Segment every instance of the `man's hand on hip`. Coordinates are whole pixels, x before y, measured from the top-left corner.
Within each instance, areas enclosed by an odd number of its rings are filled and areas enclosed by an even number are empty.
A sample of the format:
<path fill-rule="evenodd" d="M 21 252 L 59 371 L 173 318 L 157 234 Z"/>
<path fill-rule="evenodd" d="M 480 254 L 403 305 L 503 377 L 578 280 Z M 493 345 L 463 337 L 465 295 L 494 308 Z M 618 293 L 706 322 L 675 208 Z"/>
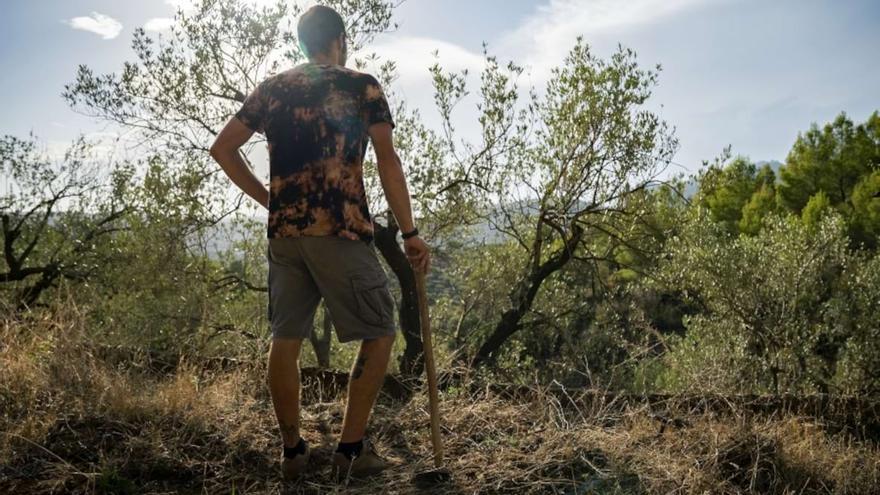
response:
<path fill-rule="evenodd" d="M 430 256 L 429 247 L 418 235 L 404 240 L 404 244 L 405 252 L 413 268 L 424 273 L 428 273 L 430 262 Z"/>

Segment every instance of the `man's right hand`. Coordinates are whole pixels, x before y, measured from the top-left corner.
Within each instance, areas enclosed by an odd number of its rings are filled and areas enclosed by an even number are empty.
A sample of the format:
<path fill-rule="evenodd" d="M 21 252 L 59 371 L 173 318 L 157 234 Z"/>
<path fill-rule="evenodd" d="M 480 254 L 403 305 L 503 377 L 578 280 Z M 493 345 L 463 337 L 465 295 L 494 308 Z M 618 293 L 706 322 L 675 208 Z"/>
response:
<path fill-rule="evenodd" d="M 404 244 L 405 252 L 413 269 L 420 271 L 426 274 L 428 273 L 430 262 L 430 256 L 429 247 L 418 235 L 404 240 Z"/>

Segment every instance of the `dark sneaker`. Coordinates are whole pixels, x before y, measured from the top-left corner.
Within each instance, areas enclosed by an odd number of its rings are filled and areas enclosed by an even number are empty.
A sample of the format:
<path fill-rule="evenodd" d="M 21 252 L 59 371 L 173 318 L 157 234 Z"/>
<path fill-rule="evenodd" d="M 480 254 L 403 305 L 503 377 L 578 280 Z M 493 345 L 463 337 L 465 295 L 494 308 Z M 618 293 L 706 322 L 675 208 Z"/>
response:
<path fill-rule="evenodd" d="M 350 460 L 347 456 L 339 452 L 335 452 L 333 458 L 333 465 L 338 477 L 343 479 L 347 477 L 358 478 L 364 478 L 372 476 L 381 472 L 388 467 L 388 462 L 377 454 L 370 440 L 364 439 L 363 449 L 359 455 Z"/>
<path fill-rule="evenodd" d="M 308 443 L 305 443 L 305 453 L 299 454 L 292 458 L 282 457 L 281 462 L 281 468 L 282 478 L 287 481 L 291 481 L 295 480 L 305 472 L 310 456 L 310 449 Z"/>

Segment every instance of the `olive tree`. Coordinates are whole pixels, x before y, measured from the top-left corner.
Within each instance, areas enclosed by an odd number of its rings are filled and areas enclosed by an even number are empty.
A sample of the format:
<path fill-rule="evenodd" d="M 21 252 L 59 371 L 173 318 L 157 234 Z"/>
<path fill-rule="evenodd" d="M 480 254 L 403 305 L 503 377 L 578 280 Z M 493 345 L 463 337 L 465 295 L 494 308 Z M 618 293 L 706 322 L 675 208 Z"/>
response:
<path fill-rule="evenodd" d="M 710 221 L 704 211 L 694 208 L 683 231 L 669 242 L 669 255 L 662 263 L 658 278 L 669 287 L 677 287 L 702 310 L 686 321 L 687 336 L 670 358 L 670 362 L 684 378 L 683 383 L 703 384 L 710 383 L 739 392 L 763 391 L 778 392 L 830 391 L 836 366 L 850 333 L 836 315 L 845 315 L 846 311 L 831 311 L 836 307 L 841 277 L 849 263 L 845 223 L 840 215 L 830 210 L 813 226 L 806 225 L 795 215 L 770 215 L 757 236 L 739 236 L 729 233 L 723 225 Z"/>
<path fill-rule="evenodd" d="M 880 327 L 877 323 L 880 318 L 880 254 L 858 253 L 850 263 L 841 283 L 840 293 L 830 311 L 847 337 L 838 365 L 835 382 L 839 392 L 853 395 L 876 396 L 880 391 Z"/>
<path fill-rule="evenodd" d="M 0 138 L 0 173 L 5 189 L 0 197 L 0 228 L 2 232 L 2 255 L 0 263 L 0 289 L 10 294 L 0 300 L 0 305 L 8 305 L 13 310 L 20 311 L 37 304 L 42 293 L 65 280 L 81 282 L 100 276 L 103 269 L 115 257 L 112 242 L 104 242 L 126 227 L 124 217 L 129 209 L 125 194 L 131 178 L 131 168 L 125 164 L 108 163 L 95 155 L 92 144 L 81 137 L 73 142 L 62 157 L 55 158 L 41 148 L 33 136 L 23 139 L 7 135 Z"/>
<path fill-rule="evenodd" d="M 542 95 L 533 89 L 522 97 L 517 82 L 524 69 L 514 63 L 499 64 L 496 58 L 488 55 L 482 72 L 478 106 L 481 138 L 476 145 L 460 138 L 451 122 L 452 109 L 467 93 L 466 74 L 445 72 L 437 64 L 433 68 L 435 99 L 444 124 L 442 133 L 456 180 L 448 187 L 471 203 L 476 216 L 506 241 L 517 247 L 503 262 L 516 270 L 504 304 L 470 360 L 475 366 L 495 361 L 505 343 L 523 327 L 536 298 L 548 280 L 572 262 L 589 271 L 601 260 L 613 258 L 615 246 L 639 247 L 628 239 L 630 227 L 647 213 L 627 198 L 651 185 L 676 151 L 677 141 L 663 120 L 644 107 L 658 78 L 658 71 L 639 68 L 634 51 L 620 47 L 607 61 L 595 55 L 583 40 L 579 38 L 562 65 L 554 70 Z M 601 237 L 615 242 L 590 242 Z"/>

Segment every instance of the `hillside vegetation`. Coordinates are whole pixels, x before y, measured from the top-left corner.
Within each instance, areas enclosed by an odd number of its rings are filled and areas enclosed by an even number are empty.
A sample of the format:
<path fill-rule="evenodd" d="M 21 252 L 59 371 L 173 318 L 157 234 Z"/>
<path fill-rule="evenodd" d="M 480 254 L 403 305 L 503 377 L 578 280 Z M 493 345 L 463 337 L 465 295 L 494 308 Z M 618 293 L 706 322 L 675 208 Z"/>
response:
<path fill-rule="evenodd" d="M 370 430 L 383 454 L 396 463 L 393 469 L 372 482 L 333 482 L 328 461 L 342 420 L 341 386 L 326 375 L 305 371 L 303 434 L 317 449 L 308 475 L 296 484 L 282 485 L 278 475 L 277 428 L 264 382 L 265 362 L 259 358 L 218 366 L 182 355 L 171 367 L 158 366 L 146 356 L 130 356 L 122 362 L 84 340 L 84 320 L 70 305 L 49 318 L 4 324 L 0 366 L 4 379 L 0 388 L 0 492 L 57 494 L 236 493 L 662 493 L 872 493 L 880 480 L 880 451 L 873 442 L 829 416 L 811 415 L 796 408 L 755 408 L 743 403 L 703 408 L 681 398 L 654 401 L 591 396 L 590 391 L 561 391 L 538 385 L 509 391 L 467 376 L 442 392 L 443 434 L 452 481 L 428 491 L 419 490 L 411 481 L 415 473 L 432 468 L 426 399 L 422 390 L 401 394 L 399 387 L 385 386 Z"/>

